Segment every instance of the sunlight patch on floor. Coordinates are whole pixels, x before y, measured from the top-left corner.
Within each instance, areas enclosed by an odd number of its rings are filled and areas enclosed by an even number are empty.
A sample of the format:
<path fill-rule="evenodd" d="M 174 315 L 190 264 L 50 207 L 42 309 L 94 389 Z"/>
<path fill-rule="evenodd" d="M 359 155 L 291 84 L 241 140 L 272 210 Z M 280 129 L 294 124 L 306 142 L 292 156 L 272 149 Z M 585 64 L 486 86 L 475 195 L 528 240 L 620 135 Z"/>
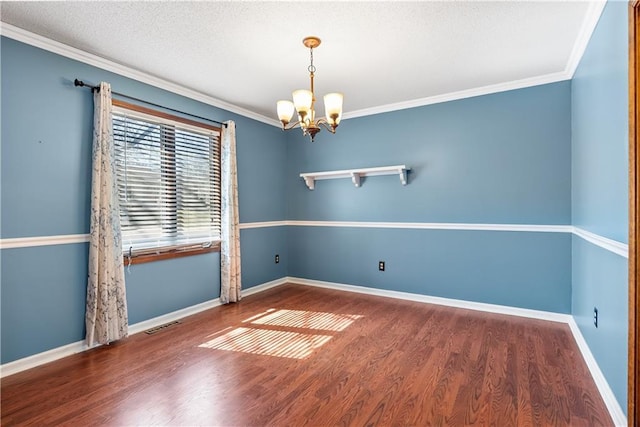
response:
<path fill-rule="evenodd" d="M 244 322 L 249 322 L 254 324 L 298 328 L 323 330 L 332 331 L 342 331 L 352 324 L 354 321 L 363 317 L 362 315 L 342 314 L 296 310 L 278 309 L 280 310 L 270 309 L 267 314 L 258 315 L 248 319 Z"/>
<path fill-rule="evenodd" d="M 242 352 L 246 353 L 298 359 L 303 359 L 307 357 L 316 349 L 320 347 L 331 339 L 331 336 L 263 329 L 257 329 L 240 327 L 232 330 L 221 336 L 200 345 L 198 347 L 230 351 Z"/>

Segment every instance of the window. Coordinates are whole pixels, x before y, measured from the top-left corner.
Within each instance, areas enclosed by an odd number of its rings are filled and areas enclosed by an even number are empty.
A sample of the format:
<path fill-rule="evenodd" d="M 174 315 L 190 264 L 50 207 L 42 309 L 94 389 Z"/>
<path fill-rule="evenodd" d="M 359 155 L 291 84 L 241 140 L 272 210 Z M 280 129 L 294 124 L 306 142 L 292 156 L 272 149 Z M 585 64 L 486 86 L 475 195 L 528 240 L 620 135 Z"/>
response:
<path fill-rule="evenodd" d="M 169 115 L 113 99 L 113 128 L 123 249 L 127 262 L 136 263 L 212 251 L 219 249 L 220 233 L 220 128 Z"/>

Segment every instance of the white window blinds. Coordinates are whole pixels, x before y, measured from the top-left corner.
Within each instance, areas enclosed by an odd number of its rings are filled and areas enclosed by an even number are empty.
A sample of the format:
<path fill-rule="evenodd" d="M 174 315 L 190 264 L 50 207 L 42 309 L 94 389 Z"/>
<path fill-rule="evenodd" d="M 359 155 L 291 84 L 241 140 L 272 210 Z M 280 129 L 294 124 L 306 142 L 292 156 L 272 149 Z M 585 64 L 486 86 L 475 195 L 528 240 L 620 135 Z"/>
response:
<path fill-rule="evenodd" d="M 125 253 L 160 252 L 188 246 L 207 246 L 220 239 L 220 131 L 205 125 L 200 127 L 114 106 L 113 111 L 113 129 L 115 148 L 123 248 Z"/>

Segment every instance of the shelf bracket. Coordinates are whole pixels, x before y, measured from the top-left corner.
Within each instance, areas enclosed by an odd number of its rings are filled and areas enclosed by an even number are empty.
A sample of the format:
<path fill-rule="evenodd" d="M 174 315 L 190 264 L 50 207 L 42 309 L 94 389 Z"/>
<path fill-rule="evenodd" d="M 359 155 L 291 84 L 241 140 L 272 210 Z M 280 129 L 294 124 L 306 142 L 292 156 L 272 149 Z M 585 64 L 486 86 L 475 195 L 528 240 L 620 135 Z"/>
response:
<path fill-rule="evenodd" d="M 315 179 L 311 176 L 305 176 L 303 177 L 306 185 L 310 190 L 314 190 L 315 186 Z"/>
<path fill-rule="evenodd" d="M 401 168 L 397 171 L 399 171 L 399 175 L 401 183 L 403 186 L 407 184 L 407 169 L 405 168 Z"/>
<path fill-rule="evenodd" d="M 351 172 L 352 183 L 353 182 L 355 186 L 356 187 L 360 187 L 361 183 L 361 176 L 360 174 L 355 172 Z"/>

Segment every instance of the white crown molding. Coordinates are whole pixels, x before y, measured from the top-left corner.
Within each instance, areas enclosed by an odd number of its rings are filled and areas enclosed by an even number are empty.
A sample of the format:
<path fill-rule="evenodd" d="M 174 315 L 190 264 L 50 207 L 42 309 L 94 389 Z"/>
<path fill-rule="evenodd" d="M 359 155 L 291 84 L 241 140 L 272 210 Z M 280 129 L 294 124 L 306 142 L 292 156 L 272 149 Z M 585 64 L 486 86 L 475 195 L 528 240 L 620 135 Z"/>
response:
<path fill-rule="evenodd" d="M 577 227 L 573 227 L 573 234 L 595 245 L 621 256 L 628 259 L 628 245 L 615 240 L 610 239 Z"/>
<path fill-rule="evenodd" d="M 287 225 L 294 226 L 338 227 L 377 228 L 418 229 L 449 230 L 492 231 L 540 232 L 570 233 L 573 228 L 569 225 L 538 225 L 516 224 L 484 224 L 462 223 L 434 223 L 412 222 L 375 222 L 353 221 L 299 221 L 286 221 Z"/>
<path fill-rule="evenodd" d="M 372 115 L 391 112 L 406 109 L 441 103 L 507 91 L 552 83 L 568 80 L 572 77 L 565 72 L 558 72 L 545 75 L 508 82 L 491 85 L 422 98 L 368 108 L 343 113 L 343 120 Z"/>
<path fill-rule="evenodd" d="M 259 228 L 272 227 L 277 227 L 284 226 L 288 225 L 286 221 L 268 221 L 266 222 L 255 222 L 243 223 L 239 224 L 239 228 L 240 230 L 247 229 Z"/>
<path fill-rule="evenodd" d="M 0 366 L 0 378 L 4 377 L 54 361 L 89 349 L 84 340 L 76 342 L 7 363 Z M 130 335 L 136 334 L 158 326 L 178 320 L 183 318 L 209 309 L 221 305 L 220 299 L 217 298 L 147 320 L 129 326 L 128 331 Z M 286 277 L 278 279 L 255 286 L 242 291 L 242 297 L 249 296 L 286 283 Z M 98 347 L 98 344 L 93 347 Z"/>
<path fill-rule="evenodd" d="M 357 110 L 344 113 L 343 119 L 348 119 L 418 107 L 468 98 L 535 86 L 569 80 L 573 77 L 586 48 L 599 20 L 607 0 L 596 0 L 589 2 L 588 8 L 564 71 L 519 80 L 480 87 L 428 97 Z"/>
<path fill-rule="evenodd" d="M 581 60 L 588 45 L 590 39 L 595 29 L 606 4 L 606 0 L 596 0 L 590 2 L 578 36 L 572 50 L 566 67 L 565 72 L 569 79 L 573 78 L 576 70 Z"/>
<path fill-rule="evenodd" d="M 76 234 L 74 235 L 41 236 L 35 237 L 10 238 L 0 239 L 0 249 L 8 249 L 30 247 L 54 245 L 84 243 L 89 241 L 89 234 Z"/>
<path fill-rule="evenodd" d="M 563 81 L 572 79 L 599 20 L 607 0 L 596 0 L 589 2 L 588 8 L 564 71 L 507 82 L 422 98 L 352 111 L 343 113 L 343 120 L 377 114 L 412 108 L 457 100 L 535 86 Z"/>
<path fill-rule="evenodd" d="M 136 80 L 209 105 L 276 127 L 281 127 L 281 123 L 277 120 L 262 115 L 219 99 L 201 93 L 194 90 L 135 69 L 47 38 L 6 23 L 2 22 L 0 26 L 0 35 L 76 60 L 116 74 Z M 77 77 L 82 78 L 82 76 L 67 76 L 71 79 Z"/>
<path fill-rule="evenodd" d="M 627 419 L 621 407 L 609 385 L 580 330 L 572 315 L 568 322 L 568 324 L 585 362 L 610 414 L 615 425 L 620 427 L 627 426 Z"/>
<path fill-rule="evenodd" d="M 308 279 L 296 277 L 287 277 L 287 282 L 297 284 L 371 295 L 412 301 L 480 311 L 493 313 L 510 315 L 557 322 L 567 323 L 572 315 L 559 313 L 528 309 L 462 300 L 430 296 L 426 295 L 395 291 L 352 285 Z"/>
<path fill-rule="evenodd" d="M 597 0 L 590 3 L 577 38 L 564 71 L 507 82 L 474 88 L 438 95 L 351 111 L 343 113 L 343 120 L 401 110 L 507 91 L 568 80 L 572 78 L 600 17 L 605 4 L 604 0 Z M 57 54 L 161 88 L 169 91 L 276 127 L 282 127 L 279 121 L 185 87 L 101 57 L 69 46 L 5 23 L 0 24 L 0 35 L 8 37 Z"/>

